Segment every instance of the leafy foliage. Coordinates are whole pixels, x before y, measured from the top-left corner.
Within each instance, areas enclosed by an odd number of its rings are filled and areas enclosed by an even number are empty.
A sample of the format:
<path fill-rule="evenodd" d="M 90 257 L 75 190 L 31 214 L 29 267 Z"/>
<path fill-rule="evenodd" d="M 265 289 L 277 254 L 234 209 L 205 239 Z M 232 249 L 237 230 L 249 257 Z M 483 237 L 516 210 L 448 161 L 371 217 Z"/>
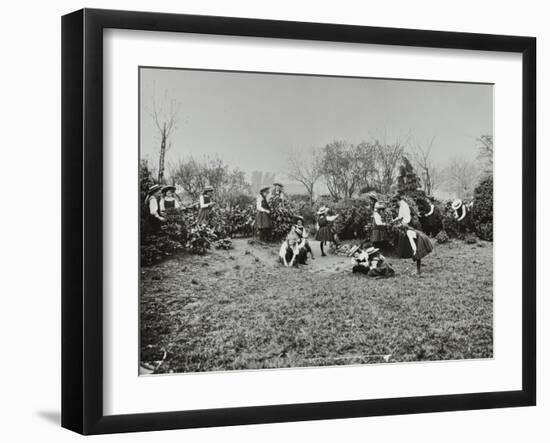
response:
<path fill-rule="evenodd" d="M 476 233 L 480 239 L 492 241 L 493 239 L 493 178 L 491 174 L 481 181 L 474 191 L 474 204 L 472 210 L 472 218 Z"/>
<path fill-rule="evenodd" d="M 269 201 L 270 211 L 270 216 L 272 224 L 272 240 L 279 241 L 286 237 L 295 222 L 295 214 L 299 214 L 295 210 L 294 204 L 290 200 L 281 198 L 281 196 L 276 195 L 271 197 Z"/>
<path fill-rule="evenodd" d="M 399 168 L 399 174 L 397 178 L 397 190 L 401 193 L 414 193 L 419 189 L 421 185 L 421 181 L 407 157 L 402 156 L 402 164 Z"/>
<path fill-rule="evenodd" d="M 437 242 L 437 243 L 442 244 L 448 243 L 450 239 L 445 230 L 441 230 L 436 236 L 435 238 Z"/>

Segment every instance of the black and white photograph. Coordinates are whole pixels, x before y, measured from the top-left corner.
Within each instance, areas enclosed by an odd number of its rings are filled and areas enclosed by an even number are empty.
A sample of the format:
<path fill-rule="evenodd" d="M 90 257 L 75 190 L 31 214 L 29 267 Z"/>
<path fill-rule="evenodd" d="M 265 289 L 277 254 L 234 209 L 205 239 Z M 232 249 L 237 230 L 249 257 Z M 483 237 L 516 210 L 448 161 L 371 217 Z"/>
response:
<path fill-rule="evenodd" d="M 493 85 L 397 79 L 365 78 L 139 67 L 140 292 L 140 375 L 155 374 L 396 363 L 493 358 Z"/>

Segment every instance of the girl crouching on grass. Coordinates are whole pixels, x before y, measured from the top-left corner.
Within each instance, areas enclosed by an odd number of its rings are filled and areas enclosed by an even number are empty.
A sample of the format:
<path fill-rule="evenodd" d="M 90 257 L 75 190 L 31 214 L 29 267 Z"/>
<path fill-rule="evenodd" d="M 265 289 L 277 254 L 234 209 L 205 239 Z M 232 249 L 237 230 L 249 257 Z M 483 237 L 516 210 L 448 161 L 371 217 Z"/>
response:
<path fill-rule="evenodd" d="M 306 264 L 307 254 L 304 249 L 299 246 L 297 237 L 290 236 L 282 244 L 279 253 L 279 260 L 285 267 L 289 267 L 296 266 L 299 264 Z"/>
<path fill-rule="evenodd" d="M 303 224 L 303 217 L 299 216 L 296 216 L 296 223 L 293 227 L 293 231 L 295 232 L 299 239 L 299 247 L 304 249 L 306 253 L 306 257 L 307 259 L 307 254 L 311 254 L 311 259 L 314 260 L 314 254 L 309 243 L 308 238 L 308 233 Z"/>
<path fill-rule="evenodd" d="M 382 254 L 381 255 L 378 248 L 370 247 L 363 251 L 359 246 L 354 246 L 350 251 L 348 255 L 351 257 L 352 267 L 352 273 L 363 273 L 370 277 L 391 277 L 395 275 L 395 271 L 391 267 Z"/>
<path fill-rule="evenodd" d="M 339 216 L 337 215 L 328 215 L 329 211 L 329 207 L 322 206 L 317 213 L 318 217 L 317 223 L 318 225 L 318 229 L 316 239 L 320 242 L 321 256 L 326 256 L 324 251 L 324 247 L 327 242 L 331 242 L 337 244 L 334 233 L 333 224 L 334 220 Z"/>

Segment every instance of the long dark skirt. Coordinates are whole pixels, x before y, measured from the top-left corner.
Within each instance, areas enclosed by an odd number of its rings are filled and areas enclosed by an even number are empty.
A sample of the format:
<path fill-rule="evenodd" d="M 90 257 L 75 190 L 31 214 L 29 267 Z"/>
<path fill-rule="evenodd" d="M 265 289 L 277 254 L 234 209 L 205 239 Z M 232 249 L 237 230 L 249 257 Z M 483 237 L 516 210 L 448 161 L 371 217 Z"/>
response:
<path fill-rule="evenodd" d="M 329 226 L 323 226 L 321 227 L 320 227 L 316 235 L 316 240 L 319 241 L 326 241 L 333 242 L 334 240 L 334 234 L 332 228 Z"/>
<path fill-rule="evenodd" d="M 141 227 L 142 233 L 152 234 L 153 235 L 157 235 L 159 234 L 161 230 L 162 222 L 157 218 L 148 214 L 147 215 L 144 220 L 144 226 Z"/>
<path fill-rule="evenodd" d="M 397 248 L 396 252 L 399 258 L 413 258 L 413 251 L 408 238 L 405 231 L 399 229 L 398 236 Z"/>
<path fill-rule="evenodd" d="M 211 220 L 212 216 L 212 209 L 210 208 L 201 208 L 198 215 L 197 222 L 199 224 L 209 224 Z"/>
<path fill-rule="evenodd" d="M 262 212 L 258 211 L 256 217 L 256 228 L 260 230 L 264 229 L 268 229 L 272 227 L 272 223 L 269 214 Z"/>
<path fill-rule="evenodd" d="M 424 257 L 429 254 L 433 250 L 433 246 L 428 236 L 420 231 L 416 231 L 416 236 L 415 243 L 416 241 L 417 251 L 414 257 L 416 259 L 420 259 Z"/>
<path fill-rule="evenodd" d="M 414 257 L 416 259 L 420 259 L 424 257 L 434 250 L 430 240 L 431 239 L 422 232 L 418 230 L 413 230 L 416 232 L 416 236 L 415 243 L 417 247 L 417 251 Z M 413 251 L 409 240 L 407 236 L 405 231 L 399 231 L 398 237 L 397 254 L 400 258 L 413 258 Z"/>

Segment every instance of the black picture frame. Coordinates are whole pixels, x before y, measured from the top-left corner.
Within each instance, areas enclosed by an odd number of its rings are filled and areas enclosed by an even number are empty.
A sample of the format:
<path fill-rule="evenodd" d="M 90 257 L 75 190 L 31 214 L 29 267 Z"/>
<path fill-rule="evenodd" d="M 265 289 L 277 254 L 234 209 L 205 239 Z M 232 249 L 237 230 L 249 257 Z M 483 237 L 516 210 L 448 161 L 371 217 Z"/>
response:
<path fill-rule="evenodd" d="M 95 434 L 342 418 L 524 406 L 536 404 L 536 38 L 526 37 L 416 30 L 207 16 L 83 9 L 64 16 L 62 20 L 62 426 L 83 434 Z M 102 340 L 103 314 L 102 284 L 103 248 L 103 165 L 103 30 L 109 28 L 325 41 L 522 53 L 523 78 L 522 117 L 523 200 L 522 299 L 522 389 L 515 391 L 467 393 L 463 394 L 263 406 L 106 416 L 103 412 L 103 344 Z"/>

